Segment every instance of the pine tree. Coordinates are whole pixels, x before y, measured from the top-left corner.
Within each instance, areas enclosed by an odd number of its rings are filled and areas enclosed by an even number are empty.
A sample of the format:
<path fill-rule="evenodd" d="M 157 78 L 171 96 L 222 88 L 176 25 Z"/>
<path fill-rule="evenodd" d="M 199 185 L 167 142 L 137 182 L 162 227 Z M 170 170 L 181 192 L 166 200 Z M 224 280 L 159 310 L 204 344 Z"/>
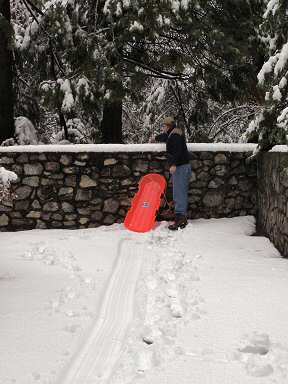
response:
<path fill-rule="evenodd" d="M 287 16 L 288 12 L 288 4 L 286 0 L 269 0 L 263 18 L 263 22 L 260 28 L 260 36 L 266 47 L 266 59 L 264 64 L 258 75 L 259 84 L 265 93 L 265 101 L 264 108 L 254 121 L 250 125 L 246 134 L 247 137 L 255 136 L 259 138 L 259 145 L 257 151 L 265 151 L 270 149 L 276 144 L 286 144 L 288 131 L 288 20 Z"/>
<path fill-rule="evenodd" d="M 65 122 L 78 118 L 97 129 L 102 119 L 102 139 L 106 142 L 118 142 L 122 140 L 122 104 L 126 97 L 139 98 L 150 78 L 166 79 L 171 82 L 186 83 L 193 87 L 203 111 L 208 96 L 220 102 L 232 101 L 245 98 L 255 90 L 257 63 L 254 26 L 258 17 L 260 0 L 239 0 L 236 5 L 233 0 L 208 1 L 188 0 L 184 1 L 168 0 L 101 0 L 72 0 L 54 3 L 44 0 L 20 0 L 30 8 L 30 22 L 27 26 L 21 45 L 21 57 L 40 69 L 35 76 L 47 105 L 58 113 L 61 124 L 65 129 Z M 195 113 L 195 125 L 204 117 Z"/>
<path fill-rule="evenodd" d="M 0 143 L 6 139 L 13 136 L 14 132 L 14 126 L 13 109 L 14 101 L 12 80 L 13 82 L 13 60 L 12 51 L 13 31 L 10 22 L 10 4 L 9 0 L 0 0 L 0 76 Z"/>
<path fill-rule="evenodd" d="M 101 112 L 99 100 L 101 96 L 102 76 L 102 59 L 97 50 L 98 37 L 90 27 L 88 18 L 90 1 L 75 2 L 77 1 L 50 2 L 45 0 L 20 0 L 26 9 L 26 17 L 23 24 L 22 14 L 20 19 L 16 20 L 18 36 L 17 67 L 17 80 L 21 79 L 23 70 L 28 76 L 29 81 L 20 85 L 23 93 L 23 89 L 32 88 L 35 99 L 41 104 L 42 111 L 50 111 L 54 116 L 58 115 L 58 123 L 61 127 L 61 131 L 53 139 L 58 140 L 64 139 L 75 142 L 99 141 L 97 130 L 101 116 Z M 24 24 L 25 28 L 20 27 Z"/>
<path fill-rule="evenodd" d="M 179 108 L 170 107 L 170 112 L 178 117 L 186 131 L 190 140 L 210 140 L 203 130 L 214 114 L 217 105 L 227 106 L 228 111 L 240 103 L 245 105 L 261 103 L 262 94 L 257 88 L 257 74 L 262 65 L 263 59 L 262 48 L 258 41 L 256 29 L 262 15 L 262 1 L 253 0 L 221 1 L 184 2 L 173 3 L 174 8 L 167 11 L 162 10 L 164 17 L 158 16 L 162 23 L 166 22 L 167 26 L 161 30 L 155 44 L 139 45 L 144 53 L 135 57 L 130 53 L 129 59 L 138 64 L 131 77 L 134 84 L 131 88 L 135 90 L 143 77 L 154 76 L 162 79 L 168 85 L 156 85 L 162 90 L 153 92 L 154 98 L 144 96 L 152 106 L 148 106 L 150 124 L 154 123 L 153 115 L 159 104 L 159 93 L 166 101 L 165 106 L 174 104 Z"/>

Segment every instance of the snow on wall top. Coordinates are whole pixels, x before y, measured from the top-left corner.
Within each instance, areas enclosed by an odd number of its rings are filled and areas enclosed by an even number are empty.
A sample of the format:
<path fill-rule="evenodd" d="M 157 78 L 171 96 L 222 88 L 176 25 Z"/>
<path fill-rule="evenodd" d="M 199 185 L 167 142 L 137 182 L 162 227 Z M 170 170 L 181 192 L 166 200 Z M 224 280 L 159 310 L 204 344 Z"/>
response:
<path fill-rule="evenodd" d="M 70 152 L 100 152 L 105 153 L 112 152 L 164 152 L 166 148 L 165 144 L 78 144 L 74 145 L 22 145 L 16 146 L 0 147 L 0 153 L 13 153 L 17 152 L 24 153 L 32 152 L 36 153 L 43 152 L 61 152 L 65 153 Z M 219 143 L 187 143 L 188 150 L 194 152 L 206 151 L 217 152 L 251 152 L 256 148 L 257 144 Z M 288 146 L 275 146 L 272 151 L 278 147 L 285 147 L 288 151 Z M 284 151 L 284 148 L 283 149 L 278 151 Z"/>
<path fill-rule="evenodd" d="M 288 145 L 277 145 L 273 147 L 270 151 L 271 152 L 288 152 Z"/>

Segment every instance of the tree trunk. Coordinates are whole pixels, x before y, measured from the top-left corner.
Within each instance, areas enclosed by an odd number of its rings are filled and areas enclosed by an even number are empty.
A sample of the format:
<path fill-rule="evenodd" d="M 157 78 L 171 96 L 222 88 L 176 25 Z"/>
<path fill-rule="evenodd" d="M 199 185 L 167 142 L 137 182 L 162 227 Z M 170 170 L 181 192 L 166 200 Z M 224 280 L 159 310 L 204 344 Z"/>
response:
<path fill-rule="evenodd" d="M 56 84 L 56 100 L 57 108 L 59 119 L 60 126 L 63 130 L 64 132 L 64 136 L 65 140 L 68 140 L 68 130 L 66 122 L 65 117 L 62 111 L 60 97 L 60 86 L 57 82 L 57 77 L 55 65 L 55 60 L 52 41 L 50 39 L 49 44 L 49 46 L 51 58 L 51 69 L 50 67 L 52 77 Z"/>
<path fill-rule="evenodd" d="M 10 22 L 11 17 L 10 14 L 10 4 L 9 0 L 0 0 L 0 143 L 5 140 L 14 136 L 14 102 L 13 87 L 12 83 L 13 79 L 13 60 L 11 39 L 12 29 Z"/>
<path fill-rule="evenodd" d="M 122 100 L 118 100 L 105 102 L 104 106 L 103 117 L 101 125 L 102 137 L 102 141 L 105 143 L 123 143 L 122 136 Z"/>

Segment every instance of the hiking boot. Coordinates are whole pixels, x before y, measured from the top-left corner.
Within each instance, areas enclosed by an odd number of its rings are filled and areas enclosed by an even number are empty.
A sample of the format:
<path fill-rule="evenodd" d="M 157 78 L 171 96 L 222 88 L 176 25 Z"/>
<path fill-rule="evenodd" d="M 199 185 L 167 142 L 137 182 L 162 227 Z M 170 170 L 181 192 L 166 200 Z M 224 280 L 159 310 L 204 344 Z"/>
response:
<path fill-rule="evenodd" d="M 188 222 L 186 216 L 182 215 L 177 215 L 176 213 L 176 218 L 174 223 L 168 226 L 169 229 L 172 230 L 176 230 L 185 228 Z"/>

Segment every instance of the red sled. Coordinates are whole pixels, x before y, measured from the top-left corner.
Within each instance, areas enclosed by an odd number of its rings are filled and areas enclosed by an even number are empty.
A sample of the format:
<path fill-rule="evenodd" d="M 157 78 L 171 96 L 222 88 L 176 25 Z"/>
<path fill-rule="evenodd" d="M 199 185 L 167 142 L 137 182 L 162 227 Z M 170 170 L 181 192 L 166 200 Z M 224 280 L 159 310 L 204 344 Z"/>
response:
<path fill-rule="evenodd" d="M 156 216 L 166 189 L 167 184 L 165 179 L 162 175 L 156 174 L 148 174 L 141 179 L 139 183 L 139 190 L 135 196 L 132 201 L 131 207 L 127 214 L 125 219 L 124 224 L 127 229 L 131 231 L 144 233 L 150 231 L 154 227 L 155 223 Z"/>

